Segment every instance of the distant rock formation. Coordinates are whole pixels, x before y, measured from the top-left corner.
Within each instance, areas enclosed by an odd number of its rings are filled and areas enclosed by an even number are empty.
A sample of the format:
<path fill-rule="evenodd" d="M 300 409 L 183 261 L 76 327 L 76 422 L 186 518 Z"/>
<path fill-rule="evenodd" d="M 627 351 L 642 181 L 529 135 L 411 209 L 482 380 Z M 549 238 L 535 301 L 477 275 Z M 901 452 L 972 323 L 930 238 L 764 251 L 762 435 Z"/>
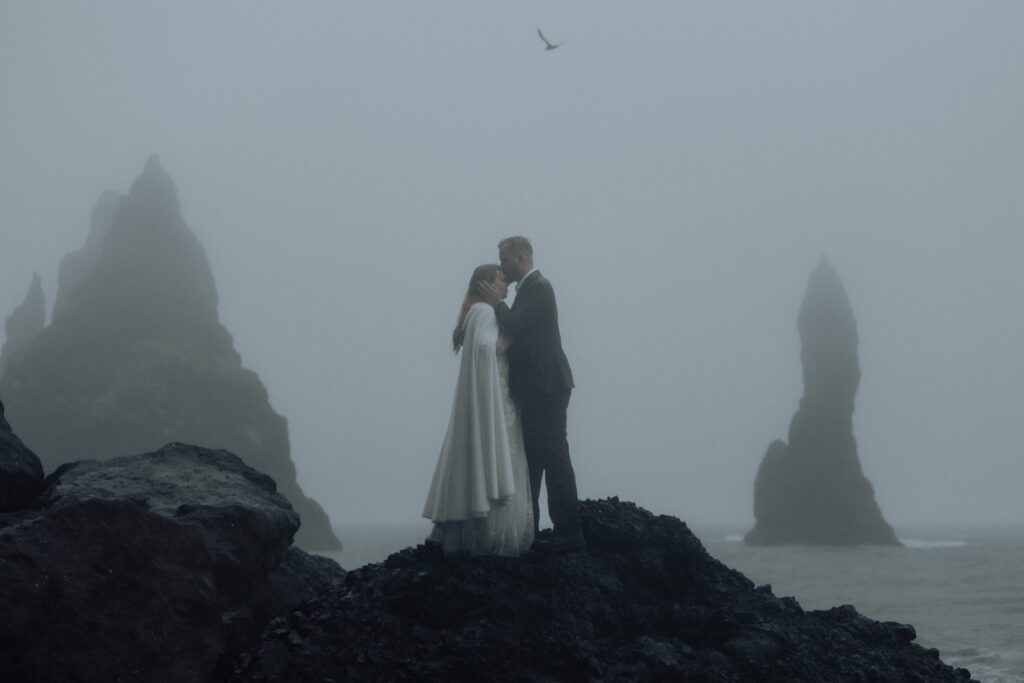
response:
<path fill-rule="evenodd" d="M 754 496 L 755 527 L 745 536 L 746 543 L 757 545 L 796 544 L 899 544 L 892 528 L 883 518 L 871 484 L 862 472 L 852 428 L 855 396 L 861 378 L 857 351 L 858 337 L 853 313 L 842 284 L 834 268 L 823 258 L 811 277 L 798 317 L 805 392 L 790 425 L 788 444 L 778 439 L 769 446 L 756 476 Z"/>
<path fill-rule="evenodd" d="M 101 255 L 106 237 L 110 230 L 115 212 L 123 199 L 122 195 L 111 191 L 102 193 L 91 214 L 90 231 L 83 248 L 76 252 L 67 255 L 61 262 L 58 277 L 58 289 L 53 311 L 53 318 L 60 317 L 71 304 L 71 300 L 77 295 L 80 285 L 84 282 Z"/>
<path fill-rule="evenodd" d="M 33 277 L 28 291 L 24 300 L 5 321 L 5 341 L 0 354 L 0 377 L 2 377 L 11 356 L 27 345 L 43 331 L 45 324 L 46 308 L 45 297 L 39 276 L 36 272 Z"/>
<path fill-rule="evenodd" d="M 25 442 L 35 450 L 46 469 L 87 456 L 100 459 L 148 450 L 170 441 L 198 443 L 238 453 L 248 464 L 272 476 L 303 518 L 296 542 L 308 549 L 335 549 L 341 547 L 322 508 L 300 490 L 291 456 L 286 420 L 271 408 L 266 389 L 255 373 L 243 367 L 230 334 L 219 322 L 214 278 L 202 246 L 181 217 L 175 186 L 154 155 L 125 197 L 104 194 L 93 213 L 90 235 L 84 249 L 66 258 L 61 266 L 61 285 L 51 324 L 15 356 L 0 382 L 0 393 Z"/>

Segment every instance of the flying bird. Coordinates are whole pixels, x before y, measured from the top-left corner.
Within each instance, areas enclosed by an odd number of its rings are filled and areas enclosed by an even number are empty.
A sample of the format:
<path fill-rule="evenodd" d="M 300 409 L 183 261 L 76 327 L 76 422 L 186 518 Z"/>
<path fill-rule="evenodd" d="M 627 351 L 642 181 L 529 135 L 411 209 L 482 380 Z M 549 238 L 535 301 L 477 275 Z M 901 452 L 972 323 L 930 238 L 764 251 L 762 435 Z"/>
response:
<path fill-rule="evenodd" d="M 538 28 L 537 32 L 540 37 L 546 46 L 545 50 L 553 50 L 562 45 L 568 41 L 564 41 L 561 43 L 553 44 L 547 40 L 539 28 Z"/>

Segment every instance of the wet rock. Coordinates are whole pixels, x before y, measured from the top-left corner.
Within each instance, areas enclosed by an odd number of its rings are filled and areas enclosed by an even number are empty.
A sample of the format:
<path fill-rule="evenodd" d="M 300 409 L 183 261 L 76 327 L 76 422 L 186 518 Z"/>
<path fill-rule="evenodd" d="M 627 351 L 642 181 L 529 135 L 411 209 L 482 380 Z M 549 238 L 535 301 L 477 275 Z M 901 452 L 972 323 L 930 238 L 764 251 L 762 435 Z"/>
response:
<path fill-rule="evenodd" d="M 33 503 L 42 487 L 43 479 L 43 470 L 39 458 L 14 434 L 5 418 L 3 402 L 0 402 L 0 512 L 7 512 L 21 509 Z"/>
<path fill-rule="evenodd" d="M 251 642 L 273 615 L 270 604 L 294 603 L 294 598 L 274 598 L 272 574 L 281 567 L 300 520 L 269 477 L 250 468 L 230 453 L 181 444 L 172 444 L 149 454 L 67 464 L 50 476 L 35 508 L 0 515 L 0 604 L 5 605 L 0 627 L 5 680 L 76 681 L 222 681 L 228 655 Z"/>
<path fill-rule="evenodd" d="M 533 552 L 518 559 L 488 557 L 446 558 L 433 546 L 417 546 L 392 555 L 386 561 L 349 572 L 341 585 L 316 595 L 265 628 L 260 643 L 235 658 L 233 681 L 391 681 L 478 680 L 501 681 L 904 681 L 913 673 L 932 681 L 968 681 L 969 673 L 949 667 L 910 640 L 908 626 L 872 621 L 848 607 L 806 612 L 793 599 L 781 599 L 711 557 L 685 524 L 672 517 L 654 515 L 629 503 L 611 499 L 581 503 L 581 517 L 588 546 L 585 552 L 560 555 Z"/>
<path fill-rule="evenodd" d="M 347 574 L 337 563 L 328 558 L 307 553 L 294 546 L 288 548 L 283 561 L 274 568 L 270 574 L 271 588 L 271 597 L 270 610 L 274 613 L 283 613 L 297 608 L 302 602 L 327 592 L 341 584 Z"/>

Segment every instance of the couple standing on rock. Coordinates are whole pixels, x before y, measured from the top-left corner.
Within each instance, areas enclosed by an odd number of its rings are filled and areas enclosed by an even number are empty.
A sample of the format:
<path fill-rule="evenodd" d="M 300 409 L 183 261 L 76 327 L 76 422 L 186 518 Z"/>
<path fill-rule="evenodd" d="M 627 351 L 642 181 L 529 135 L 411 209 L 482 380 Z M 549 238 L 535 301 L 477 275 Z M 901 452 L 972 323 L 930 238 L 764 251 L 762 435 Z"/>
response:
<path fill-rule="evenodd" d="M 547 481 L 549 514 L 555 530 L 547 546 L 554 550 L 577 550 L 585 547 L 577 510 L 577 490 L 567 442 L 567 408 L 574 383 L 569 365 L 562 349 L 552 284 L 533 266 L 533 251 L 529 240 L 518 235 L 499 242 L 499 265 L 485 264 L 474 269 L 453 335 L 453 348 L 462 355 L 450 421 L 422 515 L 436 523 L 428 541 L 439 543 L 446 554 L 486 554 L 517 556 L 529 550 L 539 527 L 539 493 L 542 477 Z M 512 308 L 504 303 L 510 281 L 518 284 Z"/>

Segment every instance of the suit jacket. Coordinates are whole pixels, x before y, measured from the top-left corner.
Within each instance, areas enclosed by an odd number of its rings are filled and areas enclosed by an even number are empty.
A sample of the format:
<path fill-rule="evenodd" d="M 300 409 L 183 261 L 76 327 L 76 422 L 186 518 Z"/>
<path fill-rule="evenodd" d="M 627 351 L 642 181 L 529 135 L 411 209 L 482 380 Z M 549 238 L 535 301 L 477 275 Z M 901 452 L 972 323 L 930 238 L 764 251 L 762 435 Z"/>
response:
<path fill-rule="evenodd" d="M 508 351 L 509 367 L 509 390 L 512 398 L 518 402 L 528 401 L 532 398 L 570 390 L 574 385 L 571 369 L 562 348 L 555 297 L 551 283 L 536 270 L 518 287 L 514 305 L 510 309 L 504 302 L 497 304 L 495 311 L 502 332 L 513 341 Z"/>

